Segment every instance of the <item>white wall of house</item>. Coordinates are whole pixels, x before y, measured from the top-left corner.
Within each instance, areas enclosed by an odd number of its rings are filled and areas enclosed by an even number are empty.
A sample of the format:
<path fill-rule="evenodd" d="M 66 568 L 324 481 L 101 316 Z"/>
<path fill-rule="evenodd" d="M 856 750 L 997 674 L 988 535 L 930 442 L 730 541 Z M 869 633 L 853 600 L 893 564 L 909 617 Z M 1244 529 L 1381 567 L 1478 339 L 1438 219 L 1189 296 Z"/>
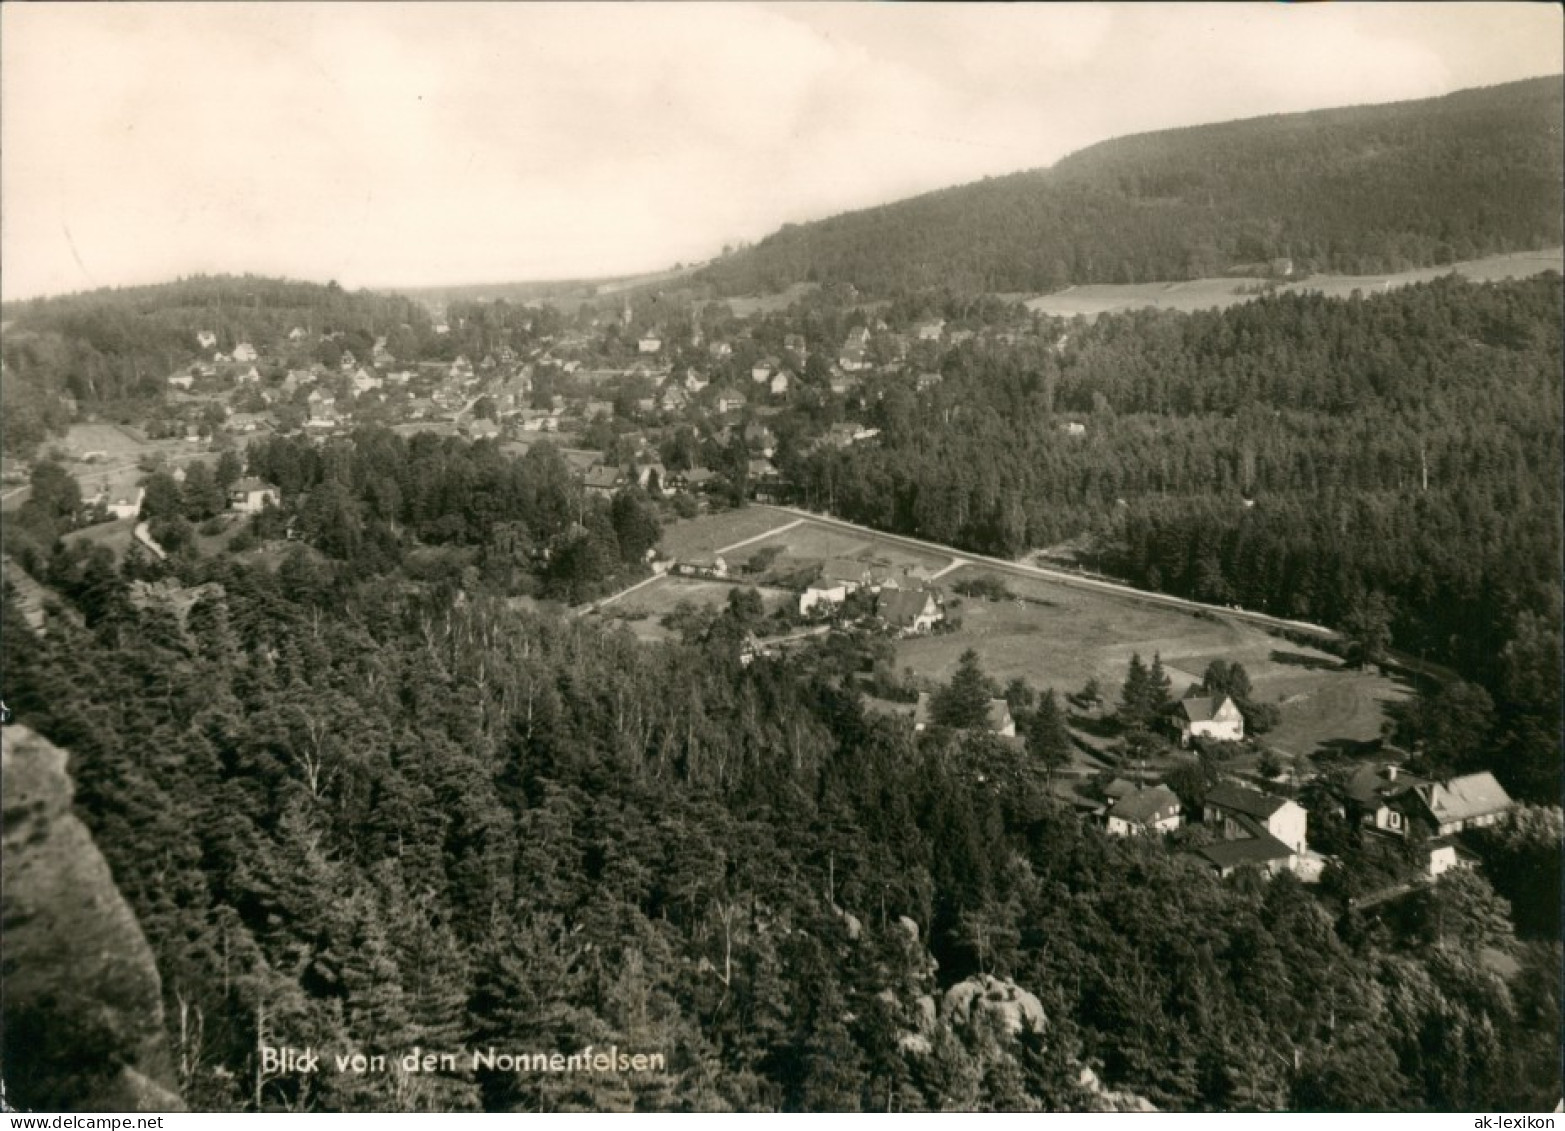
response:
<path fill-rule="evenodd" d="M 1297 853 L 1305 852 L 1308 815 L 1306 811 L 1293 801 L 1288 801 L 1266 821 L 1266 827 L 1270 833 Z"/>
<path fill-rule="evenodd" d="M 841 605 L 845 600 L 847 592 L 845 585 L 837 584 L 832 586 L 811 586 L 802 592 L 799 600 L 799 612 L 805 615 L 823 604 L 834 606 Z"/>

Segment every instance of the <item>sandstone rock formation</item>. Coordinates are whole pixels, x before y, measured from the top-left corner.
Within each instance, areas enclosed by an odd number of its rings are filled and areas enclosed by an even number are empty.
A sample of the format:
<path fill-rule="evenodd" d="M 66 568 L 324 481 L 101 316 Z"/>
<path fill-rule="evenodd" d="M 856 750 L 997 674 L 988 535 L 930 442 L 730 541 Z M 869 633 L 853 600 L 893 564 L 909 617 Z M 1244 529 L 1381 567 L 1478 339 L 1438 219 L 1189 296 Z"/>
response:
<path fill-rule="evenodd" d="M 171 1089 L 159 980 L 153 954 L 85 825 L 71 812 L 73 786 L 66 772 L 66 754 L 24 727 L 14 725 L 0 735 L 0 797 L 3 801 L 3 840 L 0 858 L 0 983 L 4 989 L 0 1057 L 9 1103 L 24 1110 L 115 1111 L 181 1111 L 184 1105 Z"/>

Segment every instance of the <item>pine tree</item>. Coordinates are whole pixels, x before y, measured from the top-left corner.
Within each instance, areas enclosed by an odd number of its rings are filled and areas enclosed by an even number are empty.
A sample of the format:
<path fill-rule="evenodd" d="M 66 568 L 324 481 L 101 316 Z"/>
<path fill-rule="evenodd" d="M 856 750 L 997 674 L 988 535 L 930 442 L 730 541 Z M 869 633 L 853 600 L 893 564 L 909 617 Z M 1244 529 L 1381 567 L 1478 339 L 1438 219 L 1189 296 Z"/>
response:
<path fill-rule="evenodd" d="M 1051 779 L 1055 772 L 1070 764 L 1072 753 L 1071 739 L 1054 689 L 1050 688 L 1039 697 L 1037 709 L 1027 720 L 1024 735 L 1029 753 L 1040 762 Z"/>
<path fill-rule="evenodd" d="M 1150 712 L 1154 718 L 1171 703 L 1171 682 L 1162 665 L 1160 654 L 1155 653 L 1154 660 L 1147 679 L 1147 701 Z"/>
<path fill-rule="evenodd" d="M 1127 674 L 1121 691 L 1119 717 L 1125 728 L 1143 727 L 1150 721 L 1152 695 L 1150 687 L 1150 674 L 1137 652 L 1133 654 L 1127 666 Z"/>
<path fill-rule="evenodd" d="M 948 685 L 935 693 L 931 703 L 932 718 L 937 724 L 955 729 L 979 729 L 986 725 L 992 689 L 989 679 L 983 672 L 976 651 L 968 648 L 959 659 L 957 669 Z"/>

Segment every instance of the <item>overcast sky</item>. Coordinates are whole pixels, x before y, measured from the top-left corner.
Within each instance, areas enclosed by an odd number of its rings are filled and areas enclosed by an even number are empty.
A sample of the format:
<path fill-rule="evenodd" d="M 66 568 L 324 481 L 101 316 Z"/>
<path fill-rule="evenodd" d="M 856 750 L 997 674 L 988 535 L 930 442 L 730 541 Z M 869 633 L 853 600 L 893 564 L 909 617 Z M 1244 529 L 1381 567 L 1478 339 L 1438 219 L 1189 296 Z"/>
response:
<path fill-rule="evenodd" d="M 1046 165 L 1082 146 L 1124 133 L 1287 111 L 1423 97 L 1562 70 L 1562 13 L 1556 4 L 775 4 L 7 3 L 0 7 L 0 288 L 6 298 L 166 279 L 199 272 L 257 272 L 364 287 L 576 277 L 647 271 L 716 255 L 724 243 L 758 239 L 778 227 L 990 175 Z"/>

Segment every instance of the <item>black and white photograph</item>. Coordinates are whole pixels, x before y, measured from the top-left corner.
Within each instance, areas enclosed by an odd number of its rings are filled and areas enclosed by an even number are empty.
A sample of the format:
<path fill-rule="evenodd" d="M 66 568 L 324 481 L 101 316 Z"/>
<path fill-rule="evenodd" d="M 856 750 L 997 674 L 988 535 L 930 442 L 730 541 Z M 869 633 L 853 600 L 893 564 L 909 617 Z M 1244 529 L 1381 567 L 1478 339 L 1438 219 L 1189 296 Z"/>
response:
<path fill-rule="evenodd" d="M 1554 1128 L 1562 1115 L 1562 660 L 1565 606 L 1565 9 L 1556 3 L 194 2 L 0 4 L 0 1106 L 9 1127 L 181 1128 L 198 1113 L 1078 1113 L 1460 1113 L 1446 1127 Z"/>

